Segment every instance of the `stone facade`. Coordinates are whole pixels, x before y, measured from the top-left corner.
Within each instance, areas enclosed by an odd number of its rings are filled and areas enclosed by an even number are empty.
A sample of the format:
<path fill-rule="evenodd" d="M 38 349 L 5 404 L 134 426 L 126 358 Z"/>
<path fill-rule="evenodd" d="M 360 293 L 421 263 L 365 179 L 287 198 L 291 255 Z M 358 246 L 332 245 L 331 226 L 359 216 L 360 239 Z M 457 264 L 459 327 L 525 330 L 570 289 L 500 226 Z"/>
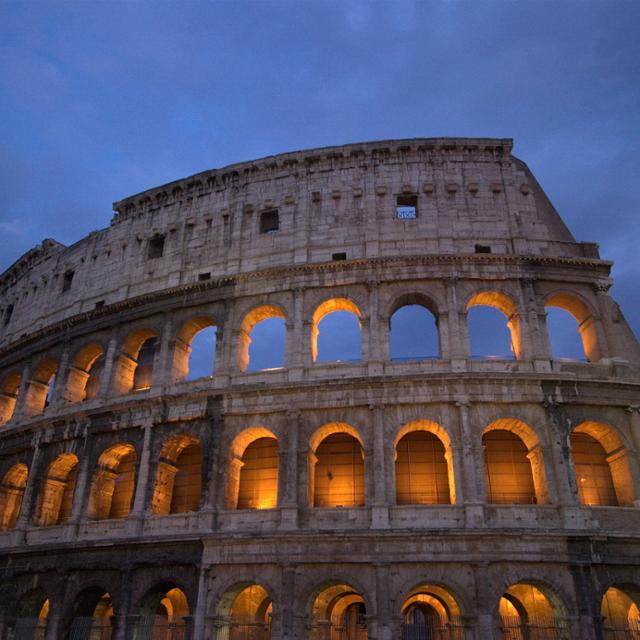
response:
<path fill-rule="evenodd" d="M 354 145 L 285 154 L 199 174 L 115 203 L 112 224 L 67 248 L 51 239 L 29 251 L 0 278 L 0 638 L 148 638 L 149 624 L 167 625 L 164 637 L 199 640 L 282 639 L 347 640 L 565 638 L 584 640 L 633 637 L 640 600 L 640 347 L 609 293 L 611 263 L 600 259 L 595 244 L 576 242 L 525 164 L 512 155 L 510 139 L 416 139 Z M 397 501 L 398 443 L 415 431 L 432 440 L 448 486 L 448 503 Z M 389 327 L 392 314 L 405 304 L 421 304 L 437 318 L 439 357 L 397 362 L 389 356 Z M 488 486 L 487 433 L 516 438 L 530 467 L 531 500 L 504 500 Z M 316 506 L 326 440 L 354 446 L 363 494 L 351 504 Z M 508 318 L 514 359 L 474 359 L 470 354 L 466 315 L 475 304 L 495 307 Z M 361 324 L 361 361 L 323 363 L 316 359 L 318 324 L 333 310 L 354 313 Z M 285 367 L 255 372 L 248 366 L 252 328 L 266 318 L 283 318 L 286 328 Z M 545 318 L 547 306 L 564 308 L 578 321 L 586 361 L 568 362 L 552 358 Z M 208 326 L 216 326 L 215 369 L 211 376 L 186 380 L 193 337 Z M 586 501 L 577 442 L 601 456 L 611 497 Z M 240 508 L 252 466 L 275 497 L 265 508 Z M 262 440 L 277 462 L 269 479 L 249 458 L 249 448 Z M 437 621 L 438 635 L 427 635 L 430 622 L 408 619 L 416 604 Z M 416 216 L 398 217 L 396 208 L 409 202 Z M 186 506 L 175 506 L 184 486 Z"/>

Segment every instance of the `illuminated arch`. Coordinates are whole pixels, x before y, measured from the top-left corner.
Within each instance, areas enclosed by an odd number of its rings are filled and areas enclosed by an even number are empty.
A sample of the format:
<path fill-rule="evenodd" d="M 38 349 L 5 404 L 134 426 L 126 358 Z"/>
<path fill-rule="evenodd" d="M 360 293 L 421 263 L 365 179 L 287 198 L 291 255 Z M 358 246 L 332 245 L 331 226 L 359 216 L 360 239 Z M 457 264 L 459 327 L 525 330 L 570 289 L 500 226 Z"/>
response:
<path fill-rule="evenodd" d="M 347 298 L 339 297 L 327 299 L 317 306 L 312 316 L 311 339 L 311 346 L 312 362 L 316 363 L 318 356 L 318 347 L 319 323 L 328 315 L 338 311 L 342 311 L 350 313 L 356 316 L 361 327 L 362 314 L 356 303 Z"/>
<path fill-rule="evenodd" d="M 571 433 L 572 456 L 576 474 L 576 483 L 582 504 L 606 506 L 633 506 L 636 496 L 627 449 L 618 432 L 609 425 L 594 421 L 586 421 L 577 426 Z"/>
<path fill-rule="evenodd" d="M 16 463 L 5 474 L 0 484 L 0 531 L 6 531 L 15 528 L 19 516 L 29 471 L 25 463 Z"/>
<path fill-rule="evenodd" d="M 576 295 L 571 293 L 561 292 L 556 292 L 548 297 L 545 303 L 545 307 L 555 307 L 563 309 L 572 315 L 576 320 L 581 338 L 586 359 L 590 362 L 596 362 L 603 357 L 602 349 L 599 343 L 597 331 L 597 322 L 591 309 L 586 302 Z"/>
<path fill-rule="evenodd" d="M 174 354 L 173 359 L 172 380 L 177 381 L 185 379 L 188 375 L 190 370 L 193 340 L 201 332 L 208 328 L 215 328 L 216 324 L 213 318 L 209 316 L 197 316 L 186 321 L 182 326 L 176 337 Z M 209 375 L 213 375 L 213 359 L 215 354 L 211 353 L 211 371 Z"/>
<path fill-rule="evenodd" d="M 309 615 L 311 624 L 310 638 L 332 638 L 336 637 L 345 638 L 356 638 L 360 640 L 365 640 L 368 636 L 366 620 L 367 610 L 365 599 L 360 591 L 348 583 L 341 583 L 336 581 L 319 588 L 315 592 L 311 602 Z"/>
<path fill-rule="evenodd" d="M 25 401 L 25 412 L 27 416 L 35 416 L 43 413 L 50 400 L 50 395 L 55 383 L 55 378 L 58 371 L 58 365 L 57 361 L 51 358 L 47 358 L 41 361 L 33 374 L 29 383 Z"/>
<path fill-rule="evenodd" d="M 0 384 L 0 426 L 7 423 L 13 416 L 19 392 L 22 376 L 17 372 L 13 372 L 5 375 Z"/>
<path fill-rule="evenodd" d="M 394 441 L 397 504 L 455 504 L 456 498 L 452 450 L 449 434 L 442 426 L 432 421 L 420 420 L 407 423 L 398 432 Z"/>
<path fill-rule="evenodd" d="M 516 359 L 522 359 L 523 353 L 521 327 L 520 317 L 516 306 L 511 297 L 501 291 L 482 291 L 474 293 L 469 299 L 466 306 L 467 312 L 476 306 L 486 306 L 494 308 L 501 312 L 507 319 L 507 327 L 509 330 L 511 338 L 511 349 Z"/>
<path fill-rule="evenodd" d="M 537 581 L 527 581 L 513 584 L 507 588 L 500 598 L 498 605 L 499 622 L 503 640 L 510 640 L 517 637 L 552 637 L 558 640 L 570 640 L 566 609 L 560 598 L 551 588 Z"/>
<path fill-rule="evenodd" d="M 145 389 L 151 386 L 153 374 L 153 360 L 158 337 L 155 331 L 149 328 L 141 328 L 128 335 L 121 348 L 114 372 L 113 385 L 114 395 L 122 395 L 132 391 Z"/>
<path fill-rule="evenodd" d="M 328 423 L 317 430 L 310 439 L 308 463 L 309 493 L 309 505 L 317 507 L 342 507 L 363 506 L 365 502 L 365 482 L 363 441 L 356 429 L 345 423 Z"/>
<path fill-rule="evenodd" d="M 485 477 L 488 502 L 495 503 L 545 504 L 548 500 L 548 492 L 541 445 L 535 431 L 527 424 L 517 419 L 505 418 L 493 422 L 485 428 L 482 438 L 485 456 Z"/>
<path fill-rule="evenodd" d="M 43 526 L 61 524 L 67 521 L 71 514 L 72 505 L 76 482 L 78 466 L 78 457 L 72 453 L 63 453 L 48 465 L 40 490 L 37 502 L 34 523 Z"/>
<path fill-rule="evenodd" d="M 138 605 L 138 619 L 136 623 L 133 636 L 134 640 L 144 640 L 148 638 L 155 638 L 184 637 L 185 629 L 185 618 L 191 614 L 185 592 L 174 583 L 164 583 L 155 586 L 147 592 Z"/>
<path fill-rule="evenodd" d="M 450 640 L 462 640 L 464 631 L 459 604 L 456 599 L 447 588 L 434 584 L 422 584 L 413 588 L 402 603 L 400 610 L 403 620 L 403 637 L 414 638 L 437 638 L 441 637 Z"/>
<path fill-rule="evenodd" d="M 68 372 L 66 395 L 67 400 L 73 403 L 78 402 L 95 397 L 99 389 L 102 372 L 104 364 L 104 349 L 99 343 L 92 343 L 82 348 L 73 360 Z"/>
<path fill-rule="evenodd" d="M 20 597 L 15 608 L 15 619 L 10 625 L 12 632 L 10 637 L 23 639 L 39 639 L 45 636 L 50 606 L 49 600 L 45 592 L 40 587 L 29 591 Z"/>
<path fill-rule="evenodd" d="M 217 626 L 222 627 L 220 637 L 224 637 L 230 640 L 243 640 L 247 638 L 258 638 L 262 640 L 268 640 L 271 636 L 271 622 L 273 614 L 273 599 L 270 593 L 262 584 L 241 582 L 226 590 L 216 607 Z"/>
<path fill-rule="evenodd" d="M 273 304 L 269 304 L 259 306 L 254 308 L 245 315 L 240 327 L 239 333 L 238 356 L 238 364 L 240 371 L 245 372 L 249 365 L 249 349 L 251 342 L 251 333 L 256 324 L 268 319 L 275 318 L 279 318 L 286 321 L 287 317 L 285 312 L 280 306 Z"/>
<path fill-rule="evenodd" d="M 135 487 L 136 451 L 132 444 L 118 444 L 109 448 L 102 453 L 98 461 L 97 468 L 94 474 L 91 486 L 88 507 L 88 517 L 95 520 L 125 518 L 129 515 Z"/>
<path fill-rule="evenodd" d="M 156 514 L 167 514 L 197 511 L 200 505 L 202 485 L 202 449 L 200 439 L 190 434 L 184 433 L 168 438 L 164 444 L 160 453 L 152 502 L 152 511 Z"/>
<path fill-rule="evenodd" d="M 71 610 L 66 638 L 70 639 L 79 638 L 106 638 L 111 637 L 111 621 L 114 615 L 114 607 L 110 594 L 103 588 L 98 585 L 86 588 L 78 594 L 74 600 Z"/>
<path fill-rule="evenodd" d="M 601 605 L 601 614 L 603 621 L 604 640 L 616 640 L 620 638 L 629 638 L 634 640 L 640 637 L 640 586 L 631 584 L 615 584 L 608 588 L 602 598 Z"/>
<path fill-rule="evenodd" d="M 226 504 L 226 508 L 231 509 L 273 508 L 277 506 L 278 496 L 279 456 L 279 447 L 278 440 L 272 431 L 262 426 L 255 426 L 246 429 L 239 433 L 231 443 L 228 462 Z"/>

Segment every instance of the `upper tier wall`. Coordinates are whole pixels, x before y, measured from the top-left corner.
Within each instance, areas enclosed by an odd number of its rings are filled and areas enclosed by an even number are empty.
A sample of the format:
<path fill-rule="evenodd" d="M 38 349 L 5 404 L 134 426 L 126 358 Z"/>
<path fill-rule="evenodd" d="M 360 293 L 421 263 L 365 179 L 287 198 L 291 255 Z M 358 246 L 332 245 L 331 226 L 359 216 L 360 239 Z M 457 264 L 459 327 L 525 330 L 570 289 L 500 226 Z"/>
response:
<path fill-rule="evenodd" d="M 216 278 L 273 267 L 330 261 L 335 253 L 344 253 L 348 259 L 435 254 L 471 254 L 481 245 L 496 254 L 599 258 L 595 245 L 577 244 L 525 164 L 511 156 L 512 140 L 460 139 L 417 139 L 352 145 L 291 153 L 210 171 L 151 190 L 116 203 L 111 227 L 93 233 L 68 248 L 50 239 L 27 253 L 0 277 L 0 347 L 31 332 L 74 315 L 133 297 L 205 278 Z M 403 220 L 396 218 L 397 196 L 404 194 L 417 196 L 417 219 Z M 272 233 L 260 232 L 261 212 L 277 208 L 280 228 Z M 150 257 L 152 237 L 163 237 L 162 257 Z"/>

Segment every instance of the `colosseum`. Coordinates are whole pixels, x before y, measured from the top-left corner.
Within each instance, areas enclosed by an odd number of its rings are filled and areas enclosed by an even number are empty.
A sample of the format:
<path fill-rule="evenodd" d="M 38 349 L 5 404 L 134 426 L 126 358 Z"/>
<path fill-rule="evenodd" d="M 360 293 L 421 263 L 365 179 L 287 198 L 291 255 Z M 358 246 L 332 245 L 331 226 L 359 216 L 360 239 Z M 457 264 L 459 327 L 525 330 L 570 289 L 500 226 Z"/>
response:
<path fill-rule="evenodd" d="M 511 139 L 399 139 L 288 153 L 200 173 L 116 202 L 111 224 L 68 247 L 48 238 L 0 275 L 0 640 L 640 640 L 640 346 L 609 292 L 611 263 L 600 258 L 596 243 L 576 242 L 526 165 L 512 154 Z M 571 360 L 553 354 L 549 315 L 558 309 L 571 316 L 582 354 Z M 503 353 L 477 353 L 472 328 L 474 313 L 493 312 L 496 336 L 508 336 Z M 400 337 L 430 348 L 398 355 L 400 321 L 407 308 L 423 329 Z M 329 348 L 355 338 L 356 357 Z M 337 334 L 329 328 L 333 313 L 347 323 Z"/>

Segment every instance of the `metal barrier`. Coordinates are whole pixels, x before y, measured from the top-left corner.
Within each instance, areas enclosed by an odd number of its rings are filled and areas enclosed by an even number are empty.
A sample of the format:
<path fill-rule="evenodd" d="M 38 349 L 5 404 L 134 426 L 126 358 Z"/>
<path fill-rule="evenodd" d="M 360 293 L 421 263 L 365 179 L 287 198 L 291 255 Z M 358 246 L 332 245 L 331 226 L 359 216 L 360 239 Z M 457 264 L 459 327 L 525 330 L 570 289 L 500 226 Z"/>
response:
<path fill-rule="evenodd" d="M 501 628 L 503 640 L 569 640 L 568 631 L 565 624 L 560 620 L 540 618 L 523 621 L 519 616 L 507 617 L 501 617 Z"/>
<path fill-rule="evenodd" d="M 46 628 L 46 620 L 41 620 L 38 618 L 17 618 L 12 629 L 9 630 L 8 636 L 8 640 L 44 640 Z"/>
<path fill-rule="evenodd" d="M 402 640 L 464 640 L 464 630 L 461 619 L 452 616 L 448 621 L 443 623 L 439 617 L 432 618 L 428 618 L 422 622 L 409 623 L 405 622 L 402 626 Z"/>
<path fill-rule="evenodd" d="M 139 616 L 135 626 L 134 636 L 135 640 L 186 640 L 186 633 L 184 621 L 181 619 L 174 619 L 163 616 L 152 615 L 150 616 Z"/>
<path fill-rule="evenodd" d="M 111 623 L 109 619 L 88 617 L 75 617 L 71 622 L 69 630 L 68 640 L 111 640 L 112 632 Z"/>
<path fill-rule="evenodd" d="M 218 627 L 216 633 L 216 640 L 270 640 L 271 636 L 271 627 L 270 623 L 260 622 L 244 622 L 234 623 L 232 622 Z"/>
<path fill-rule="evenodd" d="M 610 618 L 606 618 L 603 627 L 604 636 L 605 640 L 640 640 L 640 619 Z"/>
<path fill-rule="evenodd" d="M 320 622 L 312 625 L 311 632 L 311 640 L 368 640 L 368 635 L 367 628 L 364 623 L 360 623 L 353 626 L 346 627 L 329 623 Z"/>

